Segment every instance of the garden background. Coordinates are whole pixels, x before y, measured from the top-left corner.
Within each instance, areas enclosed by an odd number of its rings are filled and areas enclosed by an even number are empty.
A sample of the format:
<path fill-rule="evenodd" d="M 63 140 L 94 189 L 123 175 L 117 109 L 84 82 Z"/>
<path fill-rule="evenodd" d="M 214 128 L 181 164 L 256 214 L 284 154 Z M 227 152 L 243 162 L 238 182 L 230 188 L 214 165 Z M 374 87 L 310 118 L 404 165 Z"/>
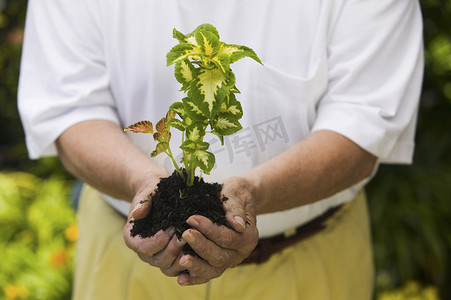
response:
<path fill-rule="evenodd" d="M 378 174 L 367 189 L 371 216 L 375 259 L 377 270 L 376 283 L 378 300 L 400 299 L 451 299 L 451 64 L 451 0 L 421 0 L 424 22 L 424 33 L 426 52 L 426 65 L 416 141 L 417 145 L 413 166 L 381 166 Z M 17 110 L 16 97 L 25 13 L 27 0 L 0 0 L 0 209 L 0 299 L 70 299 L 71 290 L 73 249 L 78 234 L 75 223 L 74 194 L 76 181 L 65 172 L 57 159 L 52 158 L 30 161 L 27 157 L 23 132 Z"/>

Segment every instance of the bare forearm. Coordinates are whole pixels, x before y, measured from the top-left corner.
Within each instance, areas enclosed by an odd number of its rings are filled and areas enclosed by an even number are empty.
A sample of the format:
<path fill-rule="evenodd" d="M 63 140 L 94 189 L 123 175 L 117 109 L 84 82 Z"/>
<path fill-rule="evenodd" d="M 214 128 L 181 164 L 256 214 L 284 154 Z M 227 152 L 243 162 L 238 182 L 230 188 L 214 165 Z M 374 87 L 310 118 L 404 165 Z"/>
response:
<path fill-rule="evenodd" d="M 160 176 L 165 176 L 164 169 L 133 145 L 118 125 L 108 121 L 93 120 L 76 124 L 65 131 L 58 139 L 56 143 L 59 155 L 63 164 L 73 175 L 103 192 L 120 199 L 131 201 L 135 194 L 146 185 L 155 184 Z"/>
<path fill-rule="evenodd" d="M 334 194 L 370 176 L 376 162 L 376 158 L 346 138 L 336 133 L 329 131 L 319 131 L 314 133 L 288 150 L 271 160 L 257 167 L 249 172 L 248 176 L 256 185 L 257 213 L 259 214 L 288 209 L 318 201 Z"/>

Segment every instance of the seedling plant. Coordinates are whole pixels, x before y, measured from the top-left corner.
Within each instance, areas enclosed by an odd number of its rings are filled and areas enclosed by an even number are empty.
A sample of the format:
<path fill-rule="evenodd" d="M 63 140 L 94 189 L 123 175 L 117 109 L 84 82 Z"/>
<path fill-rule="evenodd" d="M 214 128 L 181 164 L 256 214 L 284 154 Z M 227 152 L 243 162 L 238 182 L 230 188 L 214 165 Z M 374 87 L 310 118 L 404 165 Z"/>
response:
<path fill-rule="evenodd" d="M 201 173 L 209 174 L 215 163 L 215 155 L 208 150 L 210 145 L 204 139 L 207 133 L 215 134 L 223 145 L 225 136 L 230 135 L 240 130 L 242 126 L 239 121 L 243 115 L 242 107 L 235 95 L 240 93 L 236 86 L 235 75 L 230 67 L 231 64 L 245 57 L 249 57 L 262 64 L 254 51 L 249 47 L 221 42 L 217 29 L 212 24 L 202 24 L 192 32 L 186 35 L 174 29 L 172 36 L 180 42 L 167 53 L 167 66 L 175 64 L 174 72 L 176 80 L 182 85 L 181 90 L 187 95 L 180 101 L 174 102 L 169 108 L 167 114 L 156 123 L 155 129 L 151 121 L 140 121 L 127 127 L 125 131 L 136 133 L 150 133 L 157 144 L 155 149 L 151 154 L 151 158 L 163 153 L 169 156 L 176 170 L 189 188 L 194 184 L 196 169 L 199 168 Z M 170 147 L 171 133 L 171 127 L 183 132 L 180 147 L 183 155 L 179 166 Z"/>
<path fill-rule="evenodd" d="M 165 152 L 173 163 L 175 170 L 171 176 L 161 179 L 155 191 L 147 197 L 152 201 L 152 208 L 147 216 L 138 220 L 131 220 L 133 227 L 130 233 L 133 236 L 138 235 L 144 238 L 152 236 L 160 230 L 165 230 L 170 227 L 174 228 L 176 236 L 180 239 L 183 232 L 190 227 L 185 221 L 192 215 L 202 215 L 219 225 L 229 226 L 226 220 L 223 204 L 228 199 L 221 196 L 222 185 L 218 183 L 207 183 L 202 180 L 202 174 L 209 174 L 215 163 L 215 155 L 209 151 L 210 144 L 204 140 L 207 133 L 215 134 L 224 145 L 224 136 L 230 135 L 242 129 L 240 121 L 243 115 L 242 107 L 236 96 L 239 92 L 236 86 L 235 75 L 230 68 L 231 64 L 245 57 L 249 57 L 261 63 L 254 51 L 249 47 L 221 42 L 217 29 L 208 23 L 199 26 L 192 32 L 186 35 L 174 29 L 173 36 L 179 42 L 167 53 L 167 66 L 174 65 L 174 74 L 181 87 L 184 96 L 181 100 L 170 104 L 167 114 L 154 125 L 149 121 L 140 121 L 125 128 L 127 132 L 152 134 L 156 144 L 155 150 L 151 153 L 151 158 Z M 180 161 L 176 161 L 170 146 L 172 127 L 181 131 L 181 140 L 179 147 L 183 153 Z M 184 253 L 196 254 L 187 243 L 183 249 Z M 196 169 L 200 169 L 200 177 L 196 176 Z"/>

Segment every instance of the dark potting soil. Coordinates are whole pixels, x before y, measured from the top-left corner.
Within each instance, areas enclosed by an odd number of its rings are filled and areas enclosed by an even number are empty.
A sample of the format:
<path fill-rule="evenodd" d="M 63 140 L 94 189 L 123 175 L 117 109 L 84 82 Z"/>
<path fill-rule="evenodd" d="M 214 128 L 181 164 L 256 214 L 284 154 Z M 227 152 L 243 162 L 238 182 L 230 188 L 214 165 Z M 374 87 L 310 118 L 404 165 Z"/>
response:
<path fill-rule="evenodd" d="M 191 227 L 185 222 L 191 215 L 201 215 L 206 217 L 216 224 L 221 225 L 229 226 L 226 221 L 225 214 L 222 204 L 227 198 L 221 198 L 220 195 L 222 187 L 219 183 L 206 183 L 203 179 L 195 178 L 193 186 L 187 188 L 184 181 L 178 173 L 174 171 L 171 176 L 161 179 L 154 194 L 150 194 L 148 198 L 151 202 L 151 209 L 148 215 L 144 218 L 132 221 L 133 225 L 131 232 L 132 237 L 138 235 L 144 238 L 152 236 L 161 230 L 165 230 L 173 225 L 176 236 L 180 239 L 184 231 Z M 187 243 L 182 252 L 194 255 L 196 254 Z"/>

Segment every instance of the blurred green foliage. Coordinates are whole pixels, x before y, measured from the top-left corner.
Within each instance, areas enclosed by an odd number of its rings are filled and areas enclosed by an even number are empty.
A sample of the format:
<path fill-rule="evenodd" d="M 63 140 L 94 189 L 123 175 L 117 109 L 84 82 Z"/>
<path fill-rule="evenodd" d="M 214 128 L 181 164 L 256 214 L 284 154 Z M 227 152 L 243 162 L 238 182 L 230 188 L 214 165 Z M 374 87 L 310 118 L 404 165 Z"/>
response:
<path fill-rule="evenodd" d="M 77 238 L 77 228 L 75 224 L 75 213 L 69 200 L 70 183 L 54 178 L 42 179 L 28 173 L 18 172 L 12 173 L 0 173 L 0 225 L 2 229 L 0 237 L 0 299 L 44 299 L 53 300 L 70 299 L 72 287 L 73 254 L 75 242 Z"/>
<path fill-rule="evenodd" d="M 407 282 L 416 280 L 425 285 L 438 286 L 442 299 L 451 299 L 451 235 L 450 227 L 451 211 L 451 140 L 449 132 L 451 125 L 451 0 L 420 0 L 424 18 L 424 31 L 426 68 L 418 123 L 417 146 L 413 166 L 381 166 L 377 175 L 367 188 L 372 223 L 375 259 L 377 270 L 377 289 L 382 298 L 384 290 L 403 286 Z M 56 159 L 28 160 L 24 140 L 24 136 L 16 106 L 16 98 L 24 19 L 27 0 L 0 0 L 0 120 L 2 125 L 0 139 L 0 170 L 17 170 L 26 171 L 44 178 L 56 173 L 60 177 L 70 178 Z M 36 246 L 26 247 L 18 246 L 12 239 L 10 245 L 0 248 L 0 253 L 21 253 L 22 261 L 17 259 L 16 266 L 22 270 L 26 264 L 31 264 L 35 254 Z M 41 189 L 37 192 L 22 187 L 21 189 L 30 205 L 46 193 L 54 193 L 49 190 Z M 25 231 L 18 231 L 9 237 L 28 239 L 32 236 L 35 242 L 41 234 L 34 232 L 30 234 Z M 10 285 L 8 291 L 12 293 L 24 293 L 24 284 Z M 4 216 L 0 206 L 0 221 L 15 222 L 11 216 Z M 33 278 L 35 266 L 29 269 L 29 278 Z M 0 189 L 7 189 L 15 185 L 10 183 Z M 31 177 L 30 182 L 39 182 L 39 178 Z M 45 286 L 54 281 L 41 282 Z M 57 234 L 53 229 L 49 229 L 53 234 Z M 30 209 L 39 210 L 33 205 Z"/>
<path fill-rule="evenodd" d="M 3 8 L 0 14 L 0 113 L 2 128 L 0 138 L 0 167 L 19 167 L 26 156 L 25 150 L 23 147 L 23 133 L 16 107 L 16 101 L 18 74 L 20 59 L 25 11 L 26 1 L 16 1 L 0 2 L 0 8 Z"/>
<path fill-rule="evenodd" d="M 375 257 L 377 272 L 377 283 L 379 291 L 401 285 L 405 281 L 416 280 L 439 287 L 442 299 L 451 299 L 451 140 L 451 0 L 421 0 L 424 23 L 425 55 L 425 70 L 416 141 L 416 147 L 413 166 L 381 166 L 377 175 L 369 185 L 367 189 L 371 214 Z"/>
<path fill-rule="evenodd" d="M 404 285 L 398 288 L 381 292 L 377 299 L 378 300 L 439 300 L 439 294 L 436 287 L 430 286 L 424 286 L 417 282 L 413 281 L 409 281 Z"/>
<path fill-rule="evenodd" d="M 56 172 L 59 176 L 71 178 L 56 158 L 48 158 L 37 161 L 30 161 L 27 156 L 27 151 L 25 146 L 23 129 L 20 120 L 17 109 L 17 93 L 20 61 L 27 1 L 25 0 L 0 0 L 0 122 L 1 126 L 0 143 L 0 170 L 24 170 L 40 176 L 47 176 Z"/>

